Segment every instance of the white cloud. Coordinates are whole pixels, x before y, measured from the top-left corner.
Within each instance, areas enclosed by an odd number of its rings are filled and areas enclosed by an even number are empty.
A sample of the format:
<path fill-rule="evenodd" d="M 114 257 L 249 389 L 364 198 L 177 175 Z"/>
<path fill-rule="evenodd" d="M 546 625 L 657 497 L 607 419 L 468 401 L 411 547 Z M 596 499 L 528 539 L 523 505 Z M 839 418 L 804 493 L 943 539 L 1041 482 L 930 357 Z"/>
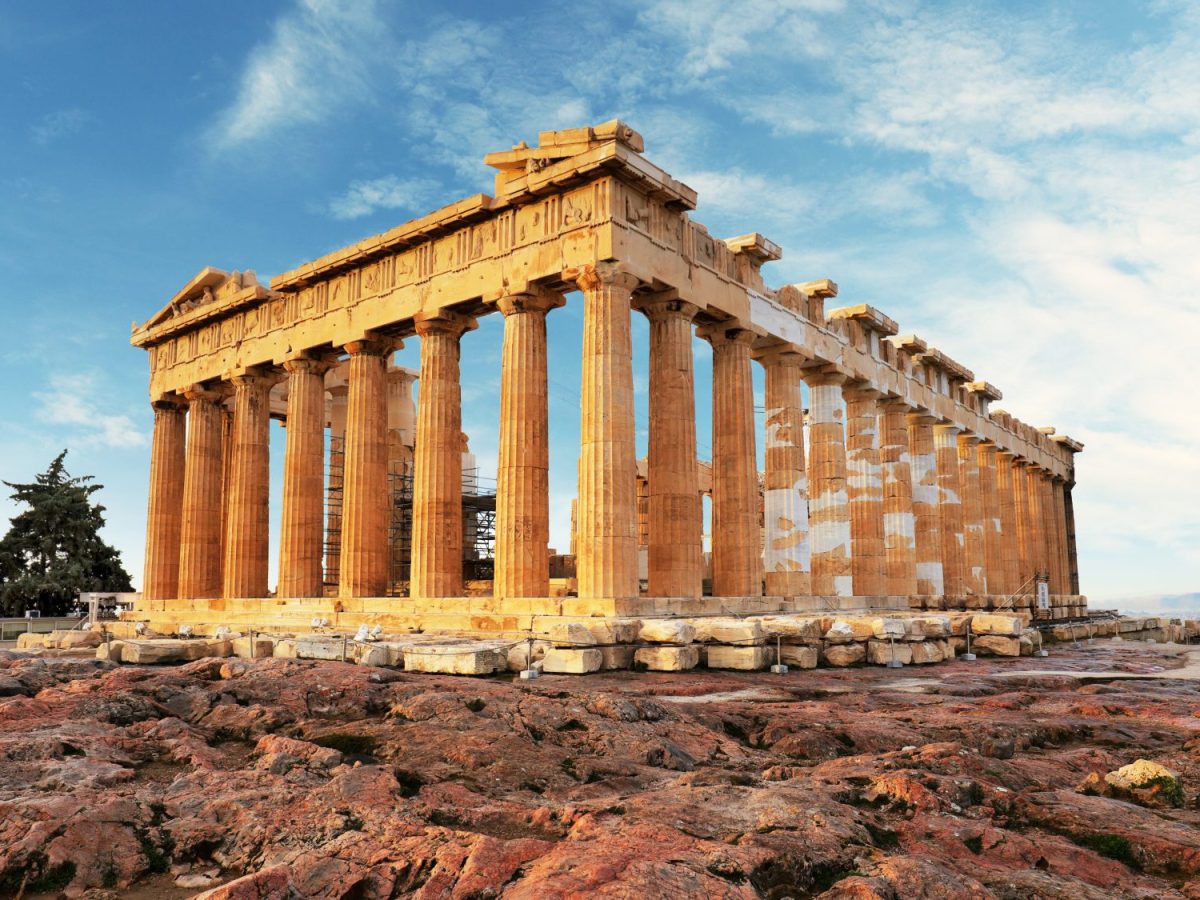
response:
<path fill-rule="evenodd" d="M 93 118 L 89 112 L 80 108 L 74 107 L 49 112 L 30 128 L 31 140 L 40 145 L 47 145 L 59 139 L 76 133 L 83 129 Z"/>
<path fill-rule="evenodd" d="M 426 207 L 437 204 L 439 186 L 437 182 L 424 178 L 402 178 L 392 174 L 369 180 L 352 182 L 344 193 L 330 201 L 329 211 L 335 218 L 345 220 L 360 218 L 381 209 L 400 209 L 416 213 L 424 212 Z"/>
<path fill-rule="evenodd" d="M 108 414 L 98 411 L 97 402 L 105 394 L 101 380 L 93 373 L 51 375 L 47 389 L 33 394 L 38 403 L 35 415 L 38 420 L 50 425 L 63 427 L 66 437 L 79 445 L 124 448 L 146 446 L 149 437 L 137 427 L 130 416 L 123 414 Z"/>
<path fill-rule="evenodd" d="M 379 16 L 375 0 L 299 0 L 294 8 L 275 21 L 270 38 L 253 51 L 240 78 L 236 101 L 218 118 L 214 138 L 216 149 L 223 150 L 256 141 L 276 131 L 325 120 L 348 102 L 366 100 L 370 95 L 371 64 L 387 54 L 390 41 L 388 29 Z"/>

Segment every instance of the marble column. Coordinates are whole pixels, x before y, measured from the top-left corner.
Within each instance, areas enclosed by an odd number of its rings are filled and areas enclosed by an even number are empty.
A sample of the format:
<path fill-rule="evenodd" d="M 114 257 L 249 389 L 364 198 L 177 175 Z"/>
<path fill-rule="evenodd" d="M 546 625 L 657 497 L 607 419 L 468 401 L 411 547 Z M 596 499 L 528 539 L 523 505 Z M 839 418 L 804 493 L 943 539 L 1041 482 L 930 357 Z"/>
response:
<path fill-rule="evenodd" d="M 978 457 L 979 438 L 972 434 L 959 434 L 957 439 L 963 522 L 965 575 L 967 588 L 970 593 L 979 596 L 988 594 L 985 549 L 983 500 Z"/>
<path fill-rule="evenodd" d="M 801 391 L 803 358 L 794 352 L 779 348 L 770 348 L 755 354 L 765 373 L 764 569 L 766 594 L 773 596 L 793 597 L 811 595 L 811 567 L 808 494 L 803 427 L 804 415 Z"/>
<path fill-rule="evenodd" d="M 976 456 L 980 489 L 984 569 L 986 576 L 986 589 L 989 594 L 999 595 L 1004 593 L 1004 583 L 1002 553 L 1002 532 L 996 474 L 997 446 L 990 442 L 982 442 L 977 445 Z"/>
<path fill-rule="evenodd" d="M 222 593 L 225 598 L 259 598 L 267 596 L 269 535 L 268 504 L 269 478 L 269 392 L 274 381 L 273 377 L 260 373 L 237 375 L 232 380 L 234 395 L 232 449 L 229 480 L 226 486 L 226 525 L 222 582 Z"/>
<path fill-rule="evenodd" d="M 762 569 L 759 520 L 759 504 L 750 348 L 755 336 L 749 331 L 725 323 L 704 331 L 713 348 L 712 573 L 713 595 L 724 597 L 758 596 L 762 595 Z"/>
<path fill-rule="evenodd" d="M 233 451 L 233 413 L 227 402 L 228 393 L 232 393 L 232 384 L 225 384 L 223 388 L 225 392 L 220 407 L 221 422 L 220 479 L 221 490 L 220 501 L 220 527 L 218 565 L 218 584 L 223 583 L 223 570 L 228 532 L 229 492 L 232 475 Z"/>
<path fill-rule="evenodd" d="M 647 468 L 647 552 L 648 592 L 651 596 L 700 598 L 702 591 L 702 507 L 699 493 L 692 340 L 692 323 L 699 307 L 671 295 L 654 295 L 638 304 L 649 320 L 649 426 Z"/>
<path fill-rule="evenodd" d="M 880 459 L 883 488 L 883 511 L 886 595 L 895 596 L 913 596 L 919 593 L 916 569 L 916 533 L 913 503 L 913 484 L 908 423 L 909 406 L 901 400 L 890 399 L 880 402 Z"/>
<path fill-rule="evenodd" d="M 348 385 L 343 379 L 342 383 L 328 385 L 326 392 L 329 397 L 328 411 L 329 419 L 329 442 L 327 462 L 326 507 L 325 519 L 326 525 L 324 580 L 326 585 L 340 585 L 340 571 L 341 538 L 344 504 L 345 438 L 348 407 Z"/>
<path fill-rule="evenodd" d="M 842 392 L 845 376 L 835 371 L 816 370 L 806 372 L 805 379 L 810 389 L 809 416 L 810 459 L 809 473 L 812 594 L 820 596 L 853 596 L 855 592 L 852 575 L 850 515 L 846 483 L 845 413 Z"/>
<path fill-rule="evenodd" d="M 943 574 L 946 595 L 955 598 L 964 597 L 968 586 L 967 579 L 962 493 L 957 441 L 959 430 L 955 425 L 939 424 L 934 426 L 934 438 L 937 460 Z"/>
<path fill-rule="evenodd" d="M 1034 594 L 1033 578 L 1037 569 L 1033 540 L 1028 484 L 1029 480 L 1028 472 L 1029 462 L 1021 458 L 1015 458 L 1012 467 L 1012 486 L 1014 501 L 1014 514 L 1016 522 L 1018 574 L 1014 591 L 1020 591 L 1022 595 Z"/>
<path fill-rule="evenodd" d="M 884 509 L 879 447 L 878 401 L 881 394 L 872 388 L 857 384 L 849 384 L 843 390 L 847 413 L 846 463 L 847 469 L 847 493 L 850 512 L 852 545 L 851 552 L 854 594 L 860 596 L 882 596 L 886 591 L 884 572 L 885 556 L 883 526 Z"/>
<path fill-rule="evenodd" d="M 221 593 L 221 573 L 222 421 L 221 404 L 223 397 L 219 392 L 193 387 L 184 392 L 188 402 L 188 417 L 180 544 L 179 581 L 178 597 L 186 599 L 216 599 Z"/>
<path fill-rule="evenodd" d="M 907 417 L 910 444 L 914 525 L 915 563 L 918 595 L 941 596 L 946 593 L 942 557 L 942 521 L 939 498 L 938 468 L 933 428 L 939 421 L 936 417 L 922 414 L 911 414 Z"/>
<path fill-rule="evenodd" d="M 1065 487 L 1065 479 L 1055 477 L 1052 483 L 1052 495 L 1054 507 L 1054 517 L 1056 533 L 1057 568 L 1059 580 L 1059 589 L 1062 594 L 1069 595 L 1074 593 L 1071 582 L 1069 544 L 1066 523 L 1066 515 L 1064 495 Z"/>
<path fill-rule="evenodd" d="M 1045 547 L 1046 570 L 1050 584 L 1050 594 L 1059 594 L 1063 593 L 1057 562 L 1058 556 L 1058 536 L 1053 495 L 1052 475 L 1043 469 L 1038 480 L 1039 499 L 1042 516 L 1043 536 Z"/>
<path fill-rule="evenodd" d="M 501 363 L 494 578 L 493 593 L 496 598 L 540 598 L 549 596 L 549 475 L 547 357 L 547 312 L 563 304 L 563 295 L 548 290 L 505 295 L 496 302 L 505 320 Z"/>
<path fill-rule="evenodd" d="M 636 523 L 636 460 L 634 418 L 631 325 L 631 298 L 639 280 L 614 264 L 602 263 L 584 267 L 576 281 L 584 296 L 584 317 L 581 383 L 581 445 L 578 472 L 577 526 L 576 530 L 578 596 L 582 599 L 628 600 L 638 597 L 639 589 Z"/>
<path fill-rule="evenodd" d="M 1026 487 L 1026 498 L 1029 522 L 1028 535 L 1028 546 L 1032 567 L 1040 576 L 1045 577 L 1048 573 L 1049 558 L 1047 550 L 1043 504 L 1043 495 L 1041 489 L 1041 469 L 1033 464 L 1025 467 Z"/>
<path fill-rule="evenodd" d="M 322 567 L 324 510 L 325 402 L 324 375 L 329 363 L 311 358 L 297 358 L 283 363 L 288 376 L 286 438 L 284 463 L 278 597 L 319 597 L 323 595 L 323 571 Z"/>
<path fill-rule="evenodd" d="M 1013 595 L 1020 588 L 1021 552 L 1016 513 L 1016 503 L 1013 488 L 1014 453 L 998 449 L 995 455 L 995 481 L 1000 521 L 1000 561 L 1001 583 L 1000 592 L 1007 596 Z"/>
<path fill-rule="evenodd" d="M 154 419 L 151 454 L 147 520 L 147 533 L 142 594 L 145 600 L 169 599 L 179 597 L 179 572 L 183 490 L 185 477 L 186 413 L 184 405 L 177 399 L 164 399 L 153 402 Z"/>
<path fill-rule="evenodd" d="M 1080 587 L 1079 583 L 1076 538 L 1072 490 L 1074 481 L 1066 481 L 1063 486 L 1064 522 L 1066 541 L 1066 558 L 1068 578 L 1068 589 L 1071 595 L 1080 596 Z"/>
<path fill-rule="evenodd" d="M 386 376 L 388 359 L 397 345 L 393 340 L 360 340 L 347 343 L 343 349 L 350 355 L 347 377 L 347 404 L 344 443 L 343 491 L 339 567 L 339 596 L 343 598 L 383 597 L 387 592 L 389 571 L 389 534 L 391 503 L 387 467 L 388 452 L 387 429 Z"/>
<path fill-rule="evenodd" d="M 420 338 L 421 357 L 414 468 L 410 596 L 422 598 L 457 597 L 463 594 L 462 431 L 461 418 L 460 339 L 464 332 L 475 327 L 474 318 L 444 312 L 416 318 L 415 328 Z"/>

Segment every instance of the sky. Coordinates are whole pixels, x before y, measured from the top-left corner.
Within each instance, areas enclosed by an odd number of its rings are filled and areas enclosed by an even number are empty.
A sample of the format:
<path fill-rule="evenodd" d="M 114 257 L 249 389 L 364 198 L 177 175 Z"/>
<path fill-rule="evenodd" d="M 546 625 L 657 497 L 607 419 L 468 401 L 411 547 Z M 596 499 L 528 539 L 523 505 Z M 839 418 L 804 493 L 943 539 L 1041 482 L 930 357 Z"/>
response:
<path fill-rule="evenodd" d="M 760 231 L 785 249 L 763 272 L 772 286 L 831 277 L 841 286 L 836 306 L 869 302 L 1003 390 L 1001 407 L 1034 426 L 1050 425 L 1084 443 L 1074 492 L 1082 588 L 1095 602 L 1200 591 L 1200 417 L 1195 410 L 1200 316 L 1200 6 L 1191 0 L 930 3 L 901 0 L 662 0 L 494 4 L 328 0 L 65 3 L 0 5 L 0 479 L 27 481 L 65 447 L 71 472 L 97 476 L 108 511 L 107 535 L 140 583 L 151 422 L 145 353 L 128 345 L 130 323 L 145 321 L 205 265 L 272 275 L 493 185 L 482 156 L 550 130 L 622 118 L 645 136 L 646 156 L 700 193 L 695 218 L 720 237 Z M 550 315 L 552 540 L 565 549 L 578 440 L 579 297 Z M 463 339 L 464 422 L 484 476 L 494 476 L 501 319 L 491 315 Z M 708 453 L 711 357 L 696 343 L 699 448 Z M 646 324 L 634 316 L 637 420 L 644 453 Z M 273 525 L 277 529 L 283 430 L 272 426 Z M 398 353 L 397 363 L 418 365 L 418 340 Z M 0 525 L 17 511 L 0 498 Z"/>

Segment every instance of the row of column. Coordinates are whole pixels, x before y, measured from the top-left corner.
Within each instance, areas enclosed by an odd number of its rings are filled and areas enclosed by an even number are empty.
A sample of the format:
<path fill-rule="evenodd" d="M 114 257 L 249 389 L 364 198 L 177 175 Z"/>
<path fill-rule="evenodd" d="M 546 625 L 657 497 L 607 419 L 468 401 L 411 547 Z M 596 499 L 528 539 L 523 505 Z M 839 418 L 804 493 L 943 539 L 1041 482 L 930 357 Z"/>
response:
<path fill-rule="evenodd" d="M 1056 594 L 1070 586 L 1064 485 L 1010 454 L 804 359 L 783 344 L 764 346 L 734 322 L 699 329 L 713 349 L 713 594 L 727 596 L 800 595 L 1016 593 L 1035 572 L 1048 572 Z M 279 377 L 289 379 L 278 595 L 316 597 L 323 592 L 324 373 L 332 361 L 302 354 L 276 371 L 246 371 L 218 390 L 195 386 L 177 400 L 156 402 L 144 591 L 148 598 L 266 597 L 269 389 Z M 580 450 L 576 539 L 579 597 L 625 599 L 639 595 L 631 312 L 638 280 L 611 263 L 585 267 L 576 281 L 584 299 Z M 496 302 L 505 319 L 502 361 L 494 591 L 503 598 L 548 596 L 548 441 L 546 313 L 563 302 L 557 292 L 533 290 L 501 296 Z M 650 374 L 648 591 L 653 596 L 699 597 L 702 589 L 702 515 L 697 473 L 692 338 L 697 306 L 669 292 L 639 294 L 635 303 L 650 321 Z M 460 339 L 474 319 L 444 312 L 416 318 L 415 329 L 421 340 L 421 389 L 415 446 L 410 594 L 418 598 L 462 594 L 462 516 Z M 344 597 L 382 597 L 389 584 L 386 361 L 399 342 L 374 337 L 343 346 L 349 358 L 339 593 Z M 760 529 L 751 359 L 765 369 L 766 429 L 763 523 Z M 223 453 L 222 409 L 231 390 L 233 407 L 229 454 Z M 801 380 L 809 384 L 809 454 L 805 454 Z"/>

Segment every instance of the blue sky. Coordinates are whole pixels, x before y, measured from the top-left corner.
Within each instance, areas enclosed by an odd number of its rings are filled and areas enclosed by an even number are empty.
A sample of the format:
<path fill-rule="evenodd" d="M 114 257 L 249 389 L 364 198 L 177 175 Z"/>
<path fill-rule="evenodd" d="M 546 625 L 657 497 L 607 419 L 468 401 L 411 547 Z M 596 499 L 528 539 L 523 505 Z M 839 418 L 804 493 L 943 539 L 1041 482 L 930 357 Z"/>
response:
<path fill-rule="evenodd" d="M 897 0 L 714 3 L 696 0 L 559 4 L 288 2 L 10 4 L 0 9 L 0 351 L 0 478 L 25 481 L 67 446 L 70 466 L 107 484 L 108 534 L 140 581 L 150 418 L 145 354 L 128 346 L 129 323 L 146 319 L 202 266 L 257 270 L 264 278 L 470 193 L 490 190 L 492 173 L 480 158 L 544 130 L 623 118 L 644 134 L 649 157 L 700 192 L 699 218 L 721 237 L 759 230 L 786 249 L 766 274 L 772 285 L 832 276 L 846 304 L 870 302 L 1004 390 L 1001 406 L 1033 425 L 1054 425 L 1084 442 L 1075 497 L 1084 592 L 1098 599 L 1200 590 L 1200 424 L 1194 393 L 1200 309 L 1200 12 L 1195 2 L 920 3 Z M 578 303 L 551 314 L 554 539 L 563 546 L 578 440 Z M 465 424 L 483 468 L 494 467 L 500 320 L 493 315 L 464 339 Z M 708 449 L 708 362 L 697 352 L 700 445 Z M 638 372 L 645 372 L 645 325 L 635 317 Z M 277 479 L 283 439 L 275 426 L 273 461 Z M 417 365 L 416 340 L 397 359 Z M 638 422 L 645 428 L 645 390 L 639 392 Z"/>

